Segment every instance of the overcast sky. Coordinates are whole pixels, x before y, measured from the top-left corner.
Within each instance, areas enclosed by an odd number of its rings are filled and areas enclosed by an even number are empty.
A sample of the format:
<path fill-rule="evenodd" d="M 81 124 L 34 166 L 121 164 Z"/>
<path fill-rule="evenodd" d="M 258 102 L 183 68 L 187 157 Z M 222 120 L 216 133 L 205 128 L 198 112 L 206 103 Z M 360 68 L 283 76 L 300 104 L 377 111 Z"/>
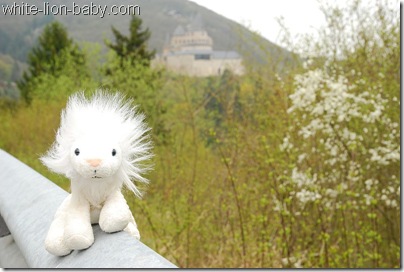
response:
<path fill-rule="evenodd" d="M 281 29 L 276 19 L 283 16 L 285 24 L 288 28 L 293 38 L 299 34 L 312 33 L 319 33 L 315 30 L 325 24 L 325 18 L 323 14 L 320 10 L 319 0 L 284 0 L 280 1 L 260 0 L 249 0 L 245 1 L 239 0 L 190 0 L 230 19 L 248 27 L 253 30 L 258 32 L 267 39 L 278 44 L 281 44 L 279 33 Z M 395 9 L 399 12 L 400 8 L 400 0 L 386 0 L 386 4 Z M 341 6 L 346 6 L 352 0 L 342 0 L 334 1 L 330 0 L 331 3 L 336 3 Z M 363 0 L 362 3 L 366 6 L 372 5 L 378 0 Z M 296 37 L 293 42 L 299 41 Z"/>
<path fill-rule="evenodd" d="M 276 20 L 277 17 L 283 17 L 286 25 L 289 29 L 292 35 L 296 35 L 300 33 L 307 33 L 320 26 L 325 22 L 324 16 L 320 10 L 317 0 L 288 0 L 278 1 L 256 0 L 241 1 L 227 0 L 190 0 L 217 13 L 244 25 L 256 31 L 269 40 L 273 42 L 279 43 L 279 36 L 280 27 Z"/>

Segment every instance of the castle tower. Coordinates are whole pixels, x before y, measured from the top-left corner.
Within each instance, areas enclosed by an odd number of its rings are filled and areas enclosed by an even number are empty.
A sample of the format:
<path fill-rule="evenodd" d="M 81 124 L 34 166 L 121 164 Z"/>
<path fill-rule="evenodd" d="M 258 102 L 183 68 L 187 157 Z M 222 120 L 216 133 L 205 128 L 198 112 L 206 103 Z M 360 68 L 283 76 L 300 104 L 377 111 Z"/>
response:
<path fill-rule="evenodd" d="M 213 42 L 212 38 L 211 38 L 203 27 L 202 18 L 198 15 L 194 17 L 194 18 L 189 25 L 186 26 L 186 28 L 180 25 L 175 29 L 170 40 L 169 44 L 164 47 L 164 52 L 175 52 L 186 51 L 199 50 L 210 51 L 212 50 Z"/>

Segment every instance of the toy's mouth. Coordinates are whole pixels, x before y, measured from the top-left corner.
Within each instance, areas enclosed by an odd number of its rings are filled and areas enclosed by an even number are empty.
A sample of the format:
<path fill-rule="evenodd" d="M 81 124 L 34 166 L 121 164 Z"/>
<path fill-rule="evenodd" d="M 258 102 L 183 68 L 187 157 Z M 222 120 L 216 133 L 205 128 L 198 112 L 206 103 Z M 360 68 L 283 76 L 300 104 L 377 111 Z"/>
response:
<path fill-rule="evenodd" d="M 94 170 L 94 176 L 91 177 L 94 179 L 99 179 L 102 177 L 98 176 L 97 175 L 97 170 Z"/>

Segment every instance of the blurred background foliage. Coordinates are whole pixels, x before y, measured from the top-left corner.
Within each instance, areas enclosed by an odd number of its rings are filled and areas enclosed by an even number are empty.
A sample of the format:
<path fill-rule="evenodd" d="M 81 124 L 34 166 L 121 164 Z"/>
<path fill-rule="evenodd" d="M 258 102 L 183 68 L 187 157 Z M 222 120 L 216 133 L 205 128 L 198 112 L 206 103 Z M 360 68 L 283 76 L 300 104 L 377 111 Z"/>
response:
<path fill-rule="evenodd" d="M 57 23 L 49 24 L 39 38 L 39 43 L 29 54 L 29 70 L 19 82 L 22 98 L 5 96 L 0 101 L 0 147 L 20 159 L 63 188 L 69 191 L 69 180 L 48 171 L 37 159 L 52 145 L 60 119 L 60 113 L 71 93 L 82 90 L 89 94 L 98 88 L 124 92 L 129 97 L 133 97 L 147 117 L 155 146 L 154 169 L 148 177 L 151 181 L 144 198 L 140 201 L 126 191 L 126 197 L 138 223 L 143 242 L 181 267 L 271 267 L 396 268 L 400 267 L 400 76 L 400 40 L 399 13 L 380 1 L 371 6 L 361 1 L 353 1 L 343 7 L 323 3 L 323 11 L 328 23 L 314 37 L 304 36 L 295 45 L 285 32 L 285 42 L 295 54 L 294 65 L 286 65 L 281 72 L 274 60 L 285 61 L 271 55 L 267 56 L 273 65 L 257 66 L 252 62 L 245 62 L 246 75 L 237 76 L 228 71 L 217 77 L 197 78 L 181 76 L 165 70 L 150 68 L 150 60 L 154 52 L 147 50 L 148 30 L 142 31 L 141 21 L 133 22 L 128 38 L 115 30 L 116 43 L 107 41 L 110 51 L 103 55 L 99 46 L 89 43 L 76 45 L 63 26 Z M 14 65 L 0 56 L 1 71 L 17 78 L 18 71 L 10 68 Z"/>

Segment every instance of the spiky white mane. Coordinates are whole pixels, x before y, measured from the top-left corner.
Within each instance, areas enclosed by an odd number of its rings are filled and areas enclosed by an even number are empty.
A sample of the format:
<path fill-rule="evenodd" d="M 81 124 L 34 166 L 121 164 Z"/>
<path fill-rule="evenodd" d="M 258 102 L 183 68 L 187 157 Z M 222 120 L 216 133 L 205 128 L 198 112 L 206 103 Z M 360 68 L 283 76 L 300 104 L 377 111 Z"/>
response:
<path fill-rule="evenodd" d="M 62 111 L 61 118 L 61 124 L 57 132 L 55 141 L 53 145 L 45 156 L 41 157 L 41 161 L 52 171 L 62 174 L 71 179 L 77 177 L 78 173 L 71 160 L 71 153 L 74 148 L 73 144 L 80 138 L 91 139 L 96 139 L 98 143 L 109 142 L 113 142 L 118 143 L 121 151 L 122 161 L 119 168 L 113 177 L 124 185 L 136 195 L 141 196 L 140 192 L 132 180 L 148 183 L 148 180 L 142 176 L 150 167 L 144 163 L 147 160 L 152 156 L 150 150 L 152 146 L 147 132 L 150 130 L 144 122 L 145 116 L 137 112 L 137 107 L 132 106 L 132 100 L 125 101 L 124 96 L 118 93 L 113 94 L 102 91 L 96 91 L 94 95 L 90 98 L 86 98 L 83 92 L 76 93 L 69 98 L 66 108 Z"/>

